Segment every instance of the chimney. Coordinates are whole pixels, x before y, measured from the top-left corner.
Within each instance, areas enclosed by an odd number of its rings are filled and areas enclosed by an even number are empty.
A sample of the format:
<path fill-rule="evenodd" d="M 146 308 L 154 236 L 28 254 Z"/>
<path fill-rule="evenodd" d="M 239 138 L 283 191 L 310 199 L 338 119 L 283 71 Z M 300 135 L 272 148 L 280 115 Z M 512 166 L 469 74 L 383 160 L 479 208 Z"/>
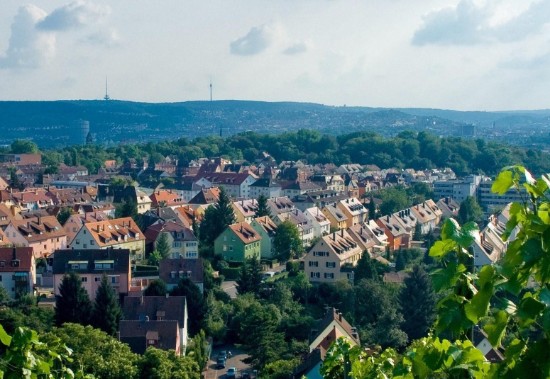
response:
<path fill-rule="evenodd" d="M 447 204 L 448 206 L 449 202 L 449 197 L 445 197 L 445 204 Z"/>
<path fill-rule="evenodd" d="M 334 232 L 333 235 L 333 241 L 337 240 L 336 239 L 336 232 Z"/>
<path fill-rule="evenodd" d="M 342 313 L 339 312 L 338 314 L 338 318 L 341 323 L 342 321 Z"/>
<path fill-rule="evenodd" d="M 12 252 L 12 259 L 15 260 L 17 259 L 17 248 L 15 247 L 13 247 Z"/>
<path fill-rule="evenodd" d="M 343 239 L 344 235 L 344 231 L 345 230 L 341 229 L 341 236 Z"/>

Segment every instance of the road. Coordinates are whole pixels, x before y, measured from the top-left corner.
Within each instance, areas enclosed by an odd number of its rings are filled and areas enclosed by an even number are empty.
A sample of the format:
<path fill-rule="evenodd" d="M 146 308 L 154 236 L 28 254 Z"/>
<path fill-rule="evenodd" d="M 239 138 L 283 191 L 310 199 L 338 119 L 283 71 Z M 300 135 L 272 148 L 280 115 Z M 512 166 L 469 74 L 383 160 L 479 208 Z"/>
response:
<path fill-rule="evenodd" d="M 250 366 L 242 361 L 248 357 L 248 355 L 232 346 L 222 346 L 213 350 L 211 357 L 207 365 L 207 370 L 203 372 L 204 376 L 204 379 L 211 379 L 224 378 L 228 368 L 231 367 L 235 367 L 238 371 L 237 378 L 240 378 L 241 374 L 244 370 L 250 370 Z M 221 350 L 230 351 L 233 355 L 226 360 L 226 367 L 223 369 L 216 369 L 216 358 Z"/>

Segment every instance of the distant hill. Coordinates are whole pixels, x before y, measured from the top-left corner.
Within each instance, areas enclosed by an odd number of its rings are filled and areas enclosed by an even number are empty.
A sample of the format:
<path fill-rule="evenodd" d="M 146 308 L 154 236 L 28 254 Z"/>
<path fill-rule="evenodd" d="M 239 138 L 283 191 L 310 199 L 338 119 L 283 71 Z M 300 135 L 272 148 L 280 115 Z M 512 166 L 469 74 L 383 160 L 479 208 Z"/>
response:
<path fill-rule="evenodd" d="M 108 144 L 154 141 L 184 137 L 191 138 L 215 134 L 230 135 L 250 130 L 261 133 L 279 133 L 306 128 L 316 129 L 324 133 L 339 134 L 357 131 L 371 131 L 387 136 L 395 135 L 404 130 L 422 131 L 426 130 L 438 135 L 472 137 L 475 133 L 482 137 L 494 134 L 501 135 L 504 130 L 522 130 L 526 138 L 530 139 L 528 129 L 535 129 L 540 133 L 548 130 L 550 110 L 501 112 L 467 112 L 433 109 L 396 109 L 357 107 L 338 107 L 309 103 L 242 101 L 233 100 L 209 102 L 205 101 L 194 101 L 175 103 L 146 103 L 123 101 L 105 101 L 70 100 L 66 101 L 0 101 L 0 144 L 8 144 L 16 138 L 33 139 L 40 147 L 57 147 L 84 143 L 89 131 L 97 143 Z"/>

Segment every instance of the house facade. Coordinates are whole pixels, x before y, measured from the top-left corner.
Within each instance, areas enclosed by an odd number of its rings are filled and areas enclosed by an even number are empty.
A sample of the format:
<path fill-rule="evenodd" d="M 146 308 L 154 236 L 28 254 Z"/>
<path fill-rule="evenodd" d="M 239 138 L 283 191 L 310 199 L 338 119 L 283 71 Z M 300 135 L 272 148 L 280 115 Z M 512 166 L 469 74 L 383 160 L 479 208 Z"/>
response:
<path fill-rule="evenodd" d="M 91 300 L 95 299 L 97 290 L 100 286 L 103 275 L 107 276 L 109 282 L 117 294 L 121 297 L 128 294 L 130 286 L 131 278 L 130 251 L 126 249 L 102 249 L 94 249 L 56 250 L 53 254 L 53 261 L 52 266 L 53 272 L 54 294 L 59 295 L 59 288 L 64 276 L 72 272 L 78 274 L 81 279 L 82 286 L 87 292 Z"/>
<path fill-rule="evenodd" d="M 273 248 L 273 240 L 276 234 L 277 226 L 271 218 L 267 216 L 264 216 L 253 219 L 250 225 L 260 236 L 261 240 L 261 259 L 272 259 L 276 254 Z"/>
<path fill-rule="evenodd" d="M 249 258 L 260 259 L 261 251 L 261 239 L 260 234 L 253 229 L 249 224 L 245 222 L 229 225 L 214 241 L 214 246 L 215 254 L 219 254 L 228 262 L 244 262 Z"/>
<path fill-rule="evenodd" d="M 64 230 L 54 216 L 41 216 L 20 220 L 12 220 L 6 228 L 4 232 L 8 239 L 16 246 L 21 246 L 32 247 L 35 258 L 47 258 L 54 250 L 66 248 L 67 244 L 67 238 Z"/>
<path fill-rule="evenodd" d="M 8 248 L 2 247 L 0 250 L 0 286 L 5 288 L 10 297 L 14 299 L 26 294 L 33 294 L 34 290 L 34 285 L 36 281 L 35 260 L 32 248 L 26 247 L 12 247 Z"/>

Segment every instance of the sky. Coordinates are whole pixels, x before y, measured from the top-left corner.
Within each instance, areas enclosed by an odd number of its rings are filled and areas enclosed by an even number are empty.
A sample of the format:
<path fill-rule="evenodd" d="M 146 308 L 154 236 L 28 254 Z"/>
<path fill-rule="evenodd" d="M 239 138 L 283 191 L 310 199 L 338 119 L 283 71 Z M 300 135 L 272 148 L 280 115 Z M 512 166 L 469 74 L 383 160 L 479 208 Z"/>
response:
<path fill-rule="evenodd" d="M 413 107 L 482 111 L 550 108 L 550 0 L 131 0 L 79 0 L 75 1 L 35 0 L 31 2 L 0 0 L 0 100 L 101 99 L 105 94 L 105 78 L 112 99 L 151 102 L 174 102 L 209 99 L 209 85 L 211 81 L 214 100 L 239 99 L 243 100 L 311 102 L 339 106 L 361 106 L 394 108 Z"/>

